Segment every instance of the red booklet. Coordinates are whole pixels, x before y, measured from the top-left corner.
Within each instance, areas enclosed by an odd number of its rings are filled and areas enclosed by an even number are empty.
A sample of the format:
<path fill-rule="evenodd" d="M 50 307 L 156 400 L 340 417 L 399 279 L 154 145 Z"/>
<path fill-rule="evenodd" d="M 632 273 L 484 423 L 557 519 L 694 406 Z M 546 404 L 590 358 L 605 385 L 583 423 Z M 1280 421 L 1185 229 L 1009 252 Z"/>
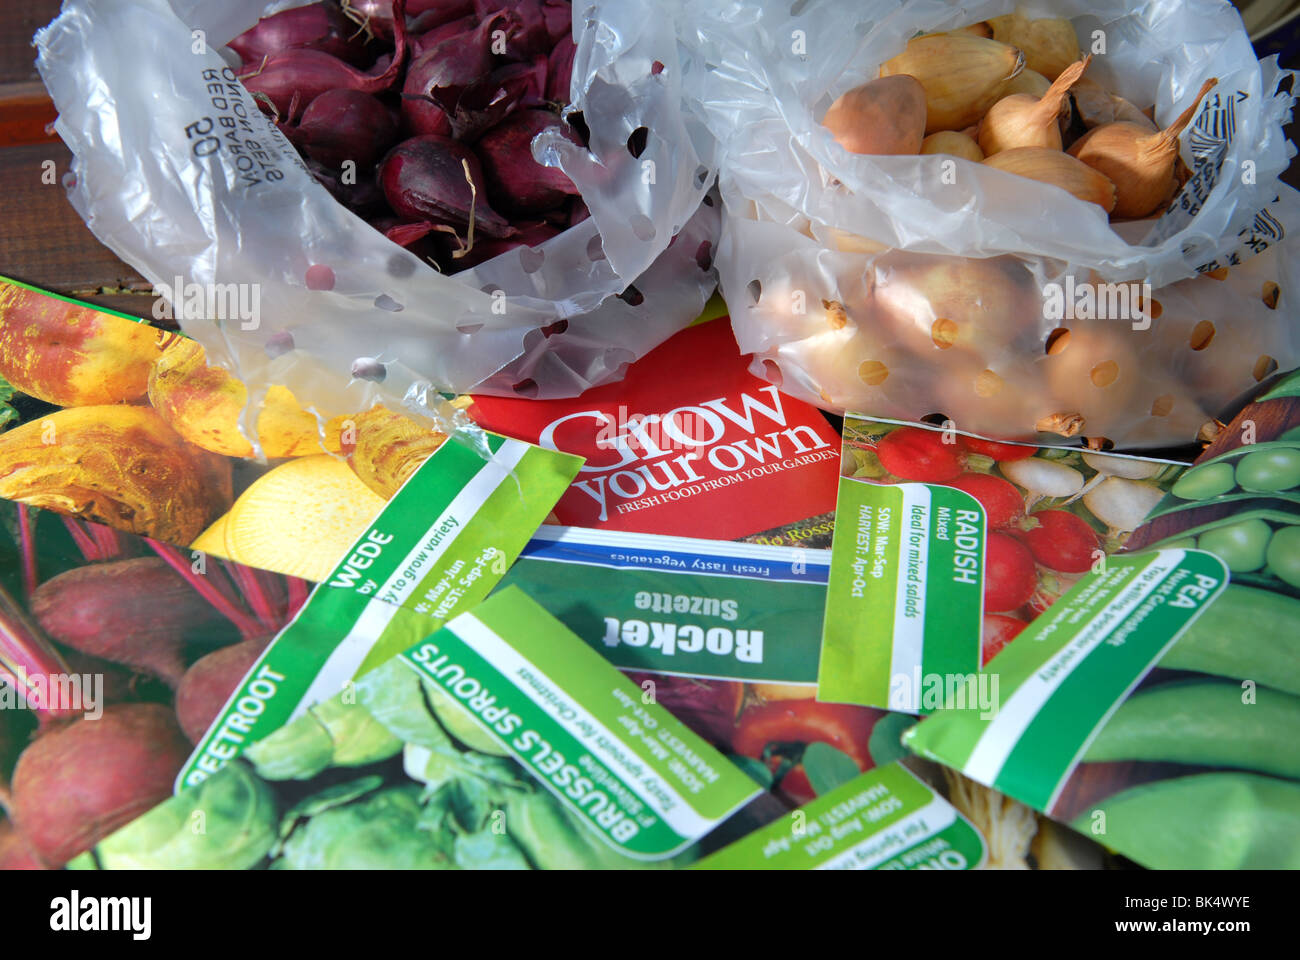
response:
<path fill-rule="evenodd" d="M 554 511 L 556 520 L 565 525 L 713 539 L 737 540 L 813 548 L 830 546 L 838 475 L 839 436 L 817 408 L 792 398 L 749 373 L 746 358 L 739 354 L 726 317 L 683 330 L 632 366 L 623 381 L 591 390 L 576 399 L 541 401 L 476 395 L 470 415 L 486 429 L 587 458 L 587 464 Z"/>

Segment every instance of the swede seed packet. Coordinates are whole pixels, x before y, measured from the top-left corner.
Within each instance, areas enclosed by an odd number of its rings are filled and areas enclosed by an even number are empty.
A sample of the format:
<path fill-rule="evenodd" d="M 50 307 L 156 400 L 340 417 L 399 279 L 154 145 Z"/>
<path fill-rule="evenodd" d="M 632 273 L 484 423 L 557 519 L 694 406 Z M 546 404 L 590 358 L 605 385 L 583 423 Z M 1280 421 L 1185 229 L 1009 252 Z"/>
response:
<path fill-rule="evenodd" d="M 981 666 L 1085 575 L 1121 546 L 1185 468 L 1178 463 L 1066 447 L 993 441 L 941 427 L 849 415 L 845 420 L 837 508 L 837 527 L 828 582 L 819 674 L 819 699 L 926 714 L 941 706 L 965 706 L 987 714 L 997 701 L 996 675 L 981 676 Z"/>
<path fill-rule="evenodd" d="M 492 868 L 625 868 L 671 866 L 694 859 L 696 843 L 759 793 L 759 787 L 518 589 L 502 591 L 421 638 L 406 650 L 250 748 L 236 760 L 105 839 L 71 865 L 80 868 Z"/>
<path fill-rule="evenodd" d="M 220 713 L 177 778 L 177 786 L 195 786 L 251 744 L 340 690 L 347 682 L 383 662 L 486 596 L 572 481 L 581 459 L 493 435 L 486 435 L 491 458 L 485 461 L 476 450 L 458 443 L 443 443 L 419 466 L 347 552 L 298 613 L 263 652 Z"/>
<path fill-rule="evenodd" d="M 961 870 L 980 869 L 988 858 L 984 840 L 969 821 L 903 764 L 897 761 L 865 772 L 789 815 L 770 823 L 695 864 L 695 869 Z"/>

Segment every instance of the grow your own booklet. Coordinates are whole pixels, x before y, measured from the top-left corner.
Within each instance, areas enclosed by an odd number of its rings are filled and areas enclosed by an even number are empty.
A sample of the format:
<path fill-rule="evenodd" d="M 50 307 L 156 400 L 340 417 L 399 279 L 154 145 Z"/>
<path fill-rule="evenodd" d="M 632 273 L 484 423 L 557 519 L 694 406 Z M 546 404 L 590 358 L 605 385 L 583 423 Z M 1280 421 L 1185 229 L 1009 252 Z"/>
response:
<path fill-rule="evenodd" d="M 244 755 L 105 839 L 73 867 L 377 868 L 607 868 L 670 865 L 692 859 L 694 844 L 760 793 L 760 788 L 518 589 L 511 588 L 460 615 L 249 749 Z M 206 829 L 191 829 L 199 817 Z"/>
<path fill-rule="evenodd" d="M 833 529 L 839 436 L 817 408 L 786 395 L 750 373 L 725 317 L 684 329 L 630 367 L 623 381 L 584 392 L 578 399 L 541 401 L 476 395 L 469 414 L 484 428 L 586 458 L 577 479 L 555 509 L 558 524 L 613 530 L 811 548 L 828 547 Z"/>

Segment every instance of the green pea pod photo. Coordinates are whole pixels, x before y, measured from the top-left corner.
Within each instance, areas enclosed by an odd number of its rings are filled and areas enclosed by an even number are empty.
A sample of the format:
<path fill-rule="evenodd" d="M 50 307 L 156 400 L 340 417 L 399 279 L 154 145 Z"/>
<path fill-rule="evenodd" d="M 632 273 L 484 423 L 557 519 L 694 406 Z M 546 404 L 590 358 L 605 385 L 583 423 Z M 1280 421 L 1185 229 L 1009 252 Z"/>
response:
<path fill-rule="evenodd" d="M 1128 789 L 1103 800 L 1071 821 L 1075 829 L 1149 867 L 1157 869 L 1300 869 L 1300 784 L 1251 773 L 1213 772 L 1162 780 Z"/>
<path fill-rule="evenodd" d="M 1260 685 L 1300 696 L 1300 599 L 1265 590 L 1231 583 L 1162 657 L 1158 665 L 1167 669 L 1194 671 L 1237 680 L 1250 680 Z"/>
<path fill-rule="evenodd" d="M 1244 689 L 1242 685 L 1220 680 L 1196 680 L 1163 684 L 1136 692 L 1119 707 L 1089 746 L 1083 758 L 1084 762 L 1137 761 L 1160 761 L 1202 766 L 1227 767 L 1300 779 L 1300 751 L 1293 749 L 1300 740 L 1300 697 L 1263 687 Z"/>

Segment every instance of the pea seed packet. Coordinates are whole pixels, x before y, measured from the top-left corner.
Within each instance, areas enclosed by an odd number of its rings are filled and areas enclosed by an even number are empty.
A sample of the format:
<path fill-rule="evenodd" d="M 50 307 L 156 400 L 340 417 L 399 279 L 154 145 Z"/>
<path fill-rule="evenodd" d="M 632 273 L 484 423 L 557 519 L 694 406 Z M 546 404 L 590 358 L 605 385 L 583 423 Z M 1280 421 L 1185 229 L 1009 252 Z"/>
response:
<path fill-rule="evenodd" d="M 956 870 L 980 869 L 988 859 L 984 841 L 972 824 L 900 761 L 865 772 L 786 816 L 770 823 L 693 865 L 695 869 Z"/>
<path fill-rule="evenodd" d="M 398 617 L 427 625 L 415 644 L 250 748 L 242 756 L 102 841 L 71 865 L 76 868 L 495 869 L 651 868 L 681 865 L 695 859 L 697 843 L 758 794 L 760 787 L 705 743 L 518 589 L 504 590 L 435 630 L 416 612 L 398 607 Z"/>
<path fill-rule="evenodd" d="M 488 594 L 577 472 L 580 459 L 490 434 L 486 436 L 491 458 L 485 461 L 477 451 L 457 443 L 442 444 L 416 470 L 340 560 L 331 575 L 318 585 L 297 615 L 264 650 L 200 741 L 177 779 L 178 787 L 197 785 L 256 741 L 329 697 L 354 678 L 385 661 Z"/>
<path fill-rule="evenodd" d="M 560 525 L 819 549 L 829 545 L 834 522 L 837 433 L 817 408 L 786 395 L 748 372 L 748 359 L 740 355 L 726 317 L 687 328 L 629 367 L 623 381 L 584 392 L 577 400 L 526 400 L 527 384 L 520 385 L 521 398 L 475 396 L 469 413 L 483 428 L 586 458 L 582 470 L 555 510 L 554 521 Z"/>
<path fill-rule="evenodd" d="M 1080 580 L 1119 548 L 1185 468 L 1179 463 L 1064 447 L 993 441 L 952 429 L 851 415 L 845 419 L 837 511 L 839 523 L 832 547 L 818 680 L 820 699 L 926 714 L 944 705 L 989 713 L 997 702 L 996 675 L 981 672 L 984 664 Z"/>
<path fill-rule="evenodd" d="M 959 711 L 940 710 L 903 736 L 907 747 L 1001 790 L 1140 864 L 1154 868 L 1217 869 L 1300 869 L 1300 766 L 1294 746 L 1300 731 L 1300 590 L 1292 580 L 1290 543 L 1298 519 L 1290 490 L 1300 478 L 1288 472 L 1300 420 L 1300 400 L 1286 387 L 1294 375 L 1239 413 L 1129 537 L 1124 551 L 1107 559 L 1105 573 L 1088 575 L 990 664 L 1002 677 L 1003 699 L 997 718 L 985 722 Z M 1137 591 L 1164 569 L 1148 599 L 1127 616 L 1110 601 L 1095 614 L 1079 611 L 1089 591 L 1101 592 L 1116 575 L 1130 581 L 1116 596 Z M 1133 620 L 1185 567 L 1190 574 L 1139 622 Z"/>

